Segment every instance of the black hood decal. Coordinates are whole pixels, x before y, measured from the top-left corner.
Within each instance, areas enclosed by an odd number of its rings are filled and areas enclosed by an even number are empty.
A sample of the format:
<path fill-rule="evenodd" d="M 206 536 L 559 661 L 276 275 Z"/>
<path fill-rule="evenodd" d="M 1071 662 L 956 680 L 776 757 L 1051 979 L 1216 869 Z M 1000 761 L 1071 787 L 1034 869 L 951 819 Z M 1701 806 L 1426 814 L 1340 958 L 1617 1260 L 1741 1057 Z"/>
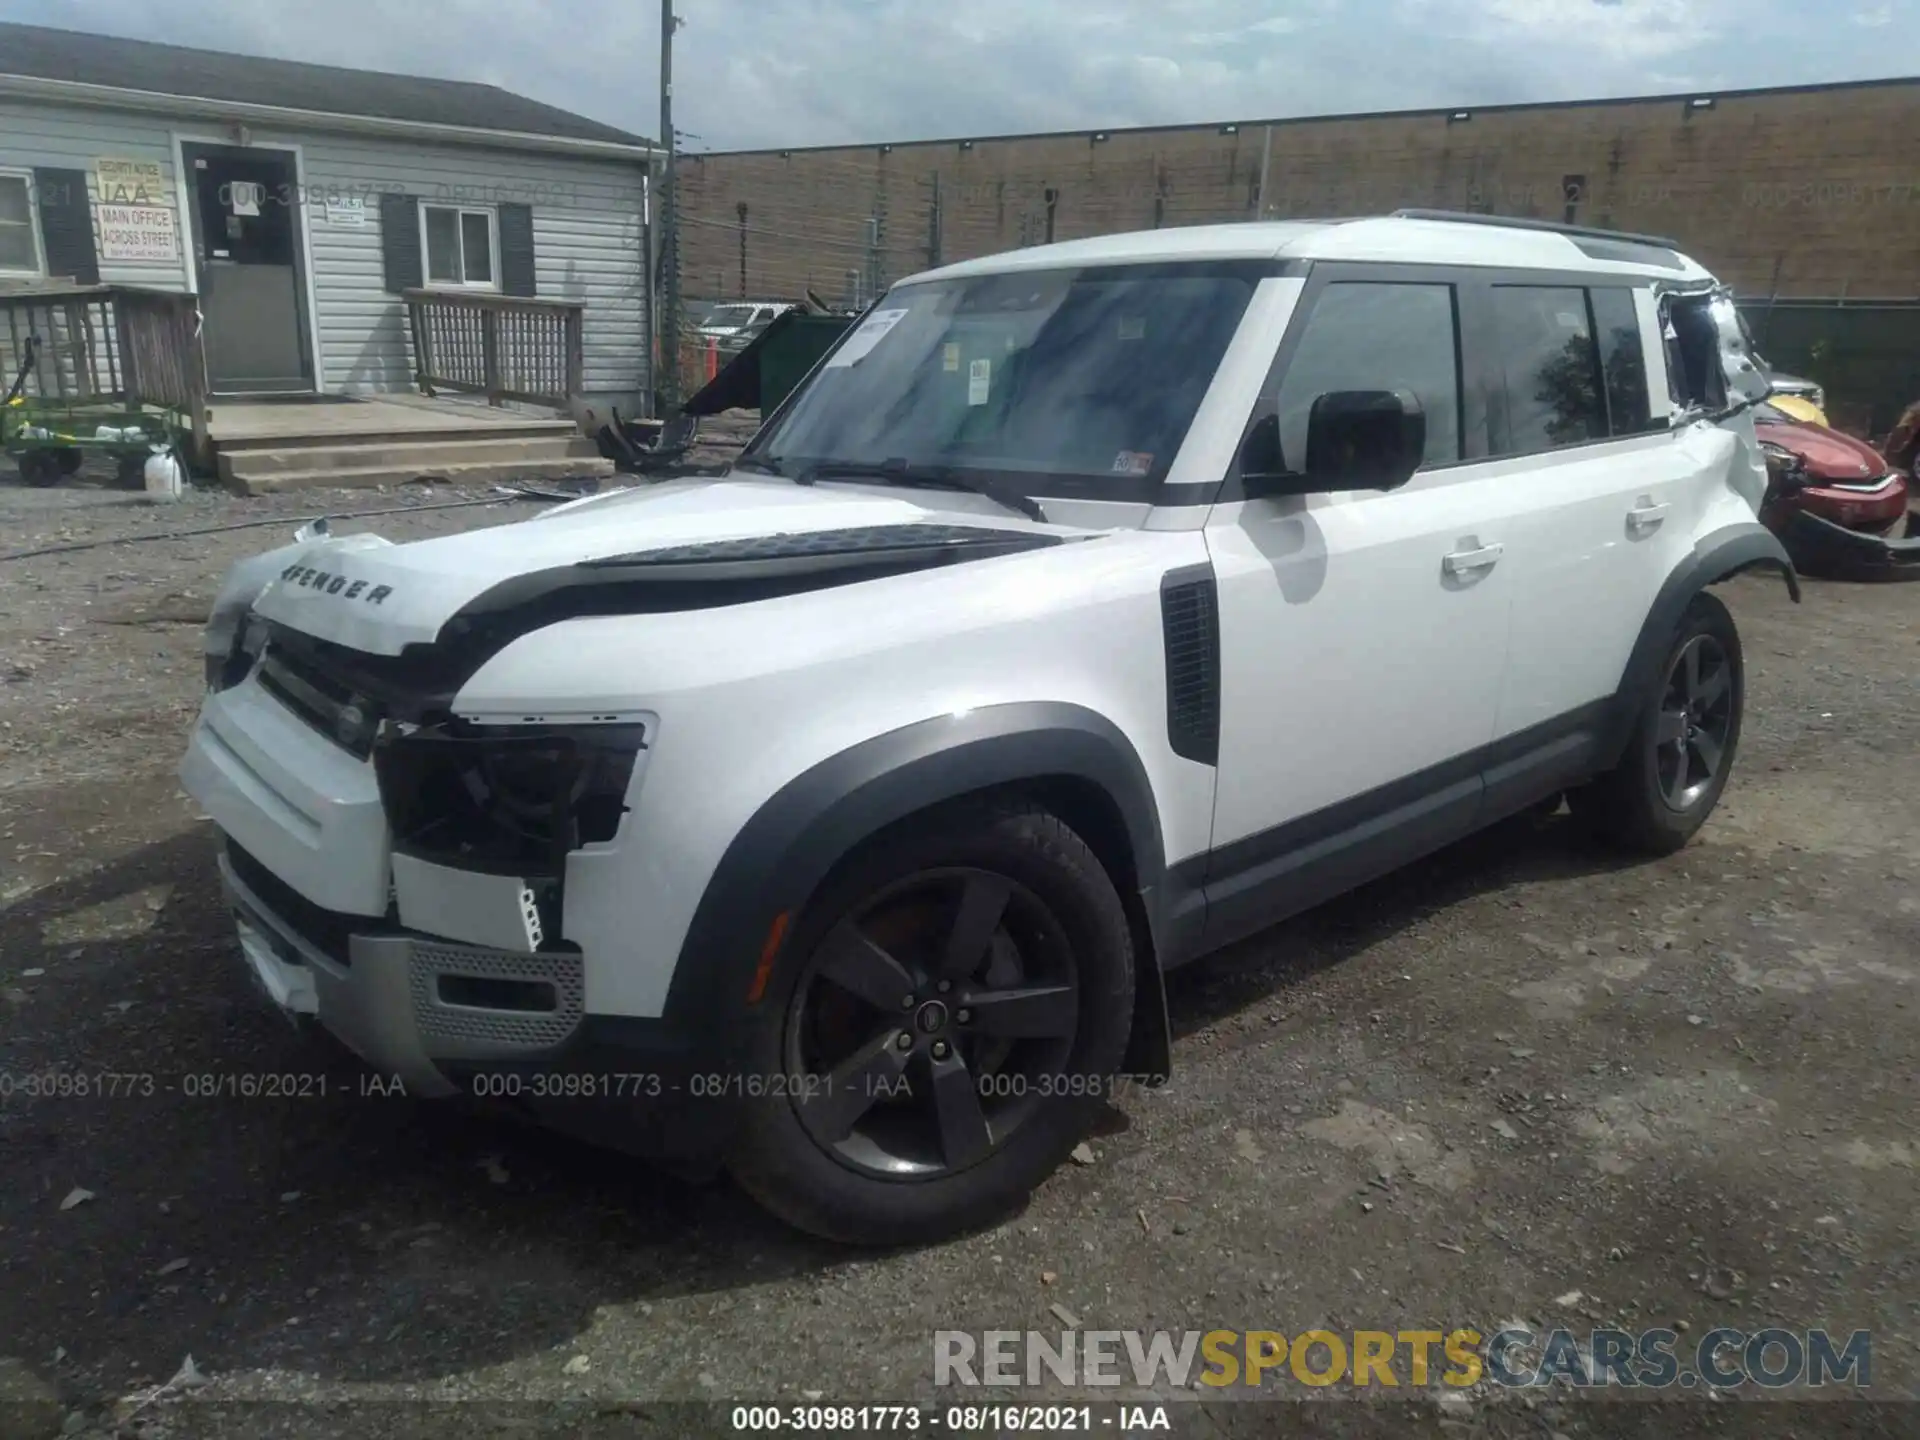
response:
<path fill-rule="evenodd" d="M 1062 537 L 1023 531 L 1010 531 L 978 526 L 924 523 L 776 533 L 658 548 L 581 562 L 583 568 L 670 567 L 708 566 L 741 562 L 789 561 L 799 559 L 846 559 L 859 556 L 931 552 L 979 559 L 983 553 L 1008 553 L 1060 544 Z"/>
<path fill-rule="evenodd" d="M 410 644 L 396 656 L 373 655 L 275 626 L 275 644 L 299 651 L 308 663 L 357 693 L 376 699 L 385 716 L 424 723 L 448 715 L 457 692 L 488 659 L 522 636 L 575 617 L 679 612 L 746 604 L 1093 538 L 971 526 L 927 524 L 870 527 L 752 537 L 678 546 L 585 561 L 521 574 L 481 592 L 447 620 L 431 644 Z M 329 576 L 315 587 L 331 589 Z"/>

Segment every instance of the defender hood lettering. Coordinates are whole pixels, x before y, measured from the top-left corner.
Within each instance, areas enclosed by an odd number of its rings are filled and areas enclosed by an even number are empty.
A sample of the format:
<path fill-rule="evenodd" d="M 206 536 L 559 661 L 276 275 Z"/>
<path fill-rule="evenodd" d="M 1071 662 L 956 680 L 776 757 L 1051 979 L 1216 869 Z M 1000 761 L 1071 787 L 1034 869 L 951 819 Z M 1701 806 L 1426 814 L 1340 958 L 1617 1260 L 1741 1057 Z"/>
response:
<path fill-rule="evenodd" d="M 321 539 L 281 554 L 282 565 L 254 602 L 254 610 L 272 622 L 363 652 L 387 656 L 437 641 L 451 620 L 490 616 L 565 595 L 542 624 L 574 614 L 719 605 L 1054 544 L 1083 533 L 971 508 L 969 497 L 919 494 L 909 497 L 734 477 L 723 481 L 676 482 L 574 501 L 531 520 L 399 545 L 369 543 L 366 536 Z"/>

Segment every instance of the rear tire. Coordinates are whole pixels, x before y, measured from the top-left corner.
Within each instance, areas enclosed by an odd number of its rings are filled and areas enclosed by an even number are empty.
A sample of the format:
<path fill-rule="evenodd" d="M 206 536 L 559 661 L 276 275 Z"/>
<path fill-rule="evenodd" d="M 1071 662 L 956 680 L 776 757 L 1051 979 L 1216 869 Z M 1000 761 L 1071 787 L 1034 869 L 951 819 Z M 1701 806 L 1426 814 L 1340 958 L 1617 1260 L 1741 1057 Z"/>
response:
<path fill-rule="evenodd" d="M 1708 818 L 1723 791 L 1736 756 L 1744 707 L 1744 662 L 1738 633 L 1730 613 L 1718 598 L 1704 592 L 1690 602 L 1617 766 L 1569 796 L 1574 811 L 1605 839 L 1637 853 L 1660 855 L 1680 850 Z"/>
<path fill-rule="evenodd" d="M 1015 1210 L 1089 1132 L 1124 1056 L 1130 1031 L 1134 960 L 1127 917 L 1113 882 L 1085 842 L 1059 818 L 1036 806 L 1011 800 L 958 802 L 904 822 L 862 849 L 825 884 L 796 926 L 746 1039 L 742 1076 L 788 1077 L 783 1095 L 751 1097 L 728 1165 L 737 1180 L 767 1208 L 798 1228 L 841 1242 L 891 1246 L 943 1239 L 996 1221 Z"/>

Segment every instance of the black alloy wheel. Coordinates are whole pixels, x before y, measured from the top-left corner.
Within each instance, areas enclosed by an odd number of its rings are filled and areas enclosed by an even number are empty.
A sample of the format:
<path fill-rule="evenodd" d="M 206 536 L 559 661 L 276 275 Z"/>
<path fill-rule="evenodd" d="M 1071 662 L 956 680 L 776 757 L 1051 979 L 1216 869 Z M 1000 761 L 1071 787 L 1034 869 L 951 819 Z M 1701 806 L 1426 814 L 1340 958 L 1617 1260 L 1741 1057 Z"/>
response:
<path fill-rule="evenodd" d="M 972 867 L 921 871 L 883 889 L 827 933 L 794 995 L 787 1023 L 788 1073 L 818 1079 L 794 1097 L 801 1123 L 815 1142 L 854 1169 L 892 1179 L 935 1178 L 974 1166 L 1011 1138 L 1031 1116 L 1055 1075 L 1064 1074 L 1077 1025 L 1079 998 L 1072 952 L 1057 920 L 1032 892 L 1001 875 Z"/>

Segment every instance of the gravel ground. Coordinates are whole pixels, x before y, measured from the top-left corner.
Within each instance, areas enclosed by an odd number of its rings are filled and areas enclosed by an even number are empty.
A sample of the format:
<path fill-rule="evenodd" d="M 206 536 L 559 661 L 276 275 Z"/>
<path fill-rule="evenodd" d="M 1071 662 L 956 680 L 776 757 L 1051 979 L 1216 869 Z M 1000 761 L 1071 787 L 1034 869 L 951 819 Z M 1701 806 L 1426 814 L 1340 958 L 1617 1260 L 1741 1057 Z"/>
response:
<path fill-rule="evenodd" d="M 695 1188 L 630 1160 L 463 1112 L 372 1093 L 354 1060 L 269 1013 L 244 979 L 218 895 L 208 834 L 172 774 L 201 688 L 197 628 L 222 569 L 325 505 L 405 507 L 373 523 L 398 540 L 520 519 L 534 504 L 430 510 L 459 492 L 196 498 L 162 509 L 82 484 L 41 493 L 0 485 L 0 551 L 254 519 L 272 527 L 0 562 L 0 1076 L 64 1072 L 157 1077 L 157 1091 L 62 1099 L 0 1093 L 0 1357 L 0 1437 L 39 1421 L 8 1384 L 50 1386 L 71 1430 L 217 1435 L 690 1433 L 725 1421 L 672 1401 L 932 1401 L 932 1330 L 1062 1326 L 1054 1305 L 1093 1328 L 1390 1329 L 1552 1324 L 1873 1330 L 1872 1404 L 1652 1405 L 1476 1392 L 1467 1403 L 1256 1405 L 1190 1392 L 1170 1397 L 1178 1434 L 1780 1434 L 1915 1433 L 1920 1409 L 1920 1286 L 1913 1203 L 1920 1150 L 1920 895 L 1913 864 L 1920 832 L 1920 589 L 1812 583 L 1797 610 L 1772 580 L 1725 587 L 1746 639 L 1750 705 L 1741 761 L 1718 814 L 1690 849 L 1663 862 L 1626 864 L 1586 846 L 1564 816 L 1513 822 L 1186 971 L 1175 979 L 1176 1083 L 1116 1105 L 1084 1164 L 1066 1166 L 1012 1224 L 937 1248 L 880 1255 L 835 1249 L 788 1233 L 725 1183 Z M 327 1098 L 197 1097 L 192 1076 L 325 1075 Z M 189 1354 L 205 1382 L 164 1387 Z"/>

